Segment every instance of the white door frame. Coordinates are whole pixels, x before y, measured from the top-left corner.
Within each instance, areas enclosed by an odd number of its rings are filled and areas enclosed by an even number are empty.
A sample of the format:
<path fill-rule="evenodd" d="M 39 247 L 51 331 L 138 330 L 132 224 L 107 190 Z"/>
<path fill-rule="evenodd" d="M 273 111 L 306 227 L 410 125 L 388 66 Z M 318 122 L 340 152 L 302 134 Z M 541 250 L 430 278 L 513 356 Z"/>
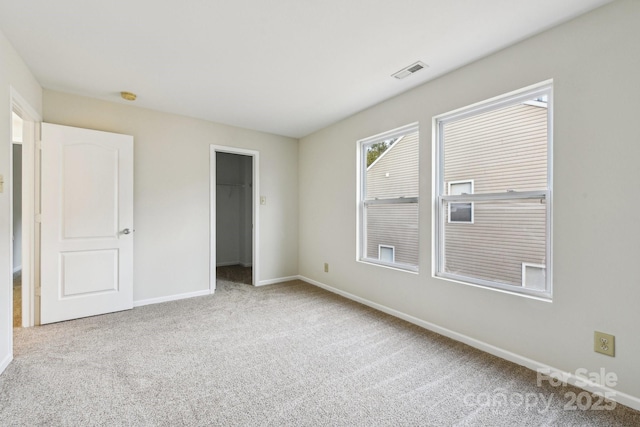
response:
<path fill-rule="evenodd" d="M 259 205 L 259 151 L 226 146 L 212 145 L 210 147 L 210 282 L 209 287 L 210 293 L 214 293 L 216 286 L 216 183 L 216 152 L 243 155 L 252 157 L 252 221 L 253 225 L 252 234 L 252 282 L 253 286 L 257 286 L 259 282 L 259 259 L 258 255 L 259 231 L 259 217 L 258 213 Z"/>
<path fill-rule="evenodd" d="M 38 180 L 39 153 L 36 149 L 36 143 L 39 139 L 41 117 L 15 89 L 10 87 L 10 111 L 15 112 L 23 119 L 22 166 L 22 316 L 22 327 L 28 327 L 33 326 L 39 322 L 39 314 L 36 303 L 36 285 L 38 281 L 38 245 L 39 225 L 36 221 L 36 213 L 39 207 L 36 184 Z M 11 235 L 13 235 L 13 184 L 10 188 L 10 219 Z M 10 156 L 10 176 L 13 176 L 13 155 Z M 13 247 L 11 247 L 11 265 L 13 265 Z M 8 147 L 13 151 L 13 141 Z M 13 130 L 11 125 L 11 135 L 13 135 Z M 13 311 L 13 301 L 11 307 Z"/>

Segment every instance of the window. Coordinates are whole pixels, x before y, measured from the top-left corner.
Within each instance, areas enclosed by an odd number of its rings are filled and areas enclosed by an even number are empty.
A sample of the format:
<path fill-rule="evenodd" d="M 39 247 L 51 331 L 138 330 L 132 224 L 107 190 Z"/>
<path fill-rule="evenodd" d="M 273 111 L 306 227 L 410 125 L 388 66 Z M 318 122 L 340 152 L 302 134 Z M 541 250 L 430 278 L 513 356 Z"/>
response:
<path fill-rule="evenodd" d="M 473 223 L 473 203 L 449 203 L 448 220 L 449 222 L 466 223 Z M 473 194 L 473 180 L 467 181 L 456 181 L 448 183 L 448 195 L 458 195 Z"/>
<path fill-rule="evenodd" d="M 417 123 L 359 141 L 359 157 L 358 260 L 413 271 L 418 270 L 418 197 L 419 177 L 418 162 L 419 136 Z"/>
<path fill-rule="evenodd" d="M 379 245 L 378 254 L 378 258 L 382 261 L 391 263 L 395 262 L 395 248 L 392 246 Z"/>
<path fill-rule="evenodd" d="M 522 263 L 522 285 L 526 288 L 541 290 L 545 289 L 545 265 L 540 265 L 528 263 Z"/>
<path fill-rule="evenodd" d="M 434 276 L 470 284 L 494 288 L 546 298 L 551 298 L 551 224 L 552 82 L 549 81 L 452 112 L 434 118 L 436 154 L 434 158 L 435 190 L 435 241 Z"/>

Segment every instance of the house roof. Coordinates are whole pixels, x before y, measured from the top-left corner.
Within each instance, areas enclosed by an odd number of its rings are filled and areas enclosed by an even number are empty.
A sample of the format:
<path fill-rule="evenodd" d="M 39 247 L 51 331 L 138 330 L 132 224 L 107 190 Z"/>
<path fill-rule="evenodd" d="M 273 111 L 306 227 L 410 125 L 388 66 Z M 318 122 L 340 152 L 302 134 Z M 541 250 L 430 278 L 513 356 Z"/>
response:
<path fill-rule="evenodd" d="M 367 170 L 369 170 L 379 163 L 380 160 L 396 146 L 397 146 L 400 141 L 404 138 L 404 134 L 403 136 L 397 137 L 391 145 L 374 160 L 367 168 Z"/>

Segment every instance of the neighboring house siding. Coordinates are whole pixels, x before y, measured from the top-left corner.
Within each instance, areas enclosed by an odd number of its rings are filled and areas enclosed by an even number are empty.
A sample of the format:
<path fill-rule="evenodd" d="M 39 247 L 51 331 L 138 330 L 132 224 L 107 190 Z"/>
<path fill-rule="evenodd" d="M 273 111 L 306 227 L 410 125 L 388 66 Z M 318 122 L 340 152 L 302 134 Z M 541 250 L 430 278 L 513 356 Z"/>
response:
<path fill-rule="evenodd" d="M 474 179 L 474 194 L 504 192 L 508 190 L 523 191 L 547 188 L 547 108 L 520 104 L 490 112 L 467 119 L 449 123 L 444 126 L 445 140 L 445 182 Z"/>
<path fill-rule="evenodd" d="M 368 207 L 367 224 L 368 239 L 367 244 L 368 257 L 373 258 L 378 258 L 378 245 L 393 246 L 395 251 L 395 263 L 418 265 L 418 203 L 413 204 L 381 205 Z"/>
<path fill-rule="evenodd" d="M 404 136 L 385 151 L 366 171 L 366 196 L 367 200 L 405 197 L 418 197 L 419 180 L 418 157 L 419 145 L 417 131 Z M 366 243 L 367 257 L 372 258 L 378 258 L 378 245 L 394 246 L 395 250 L 395 263 L 418 265 L 418 203 L 412 204 L 380 205 L 371 206 L 367 209 L 366 220 L 367 239 Z"/>
<path fill-rule="evenodd" d="M 418 154 L 418 131 L 404 136 L 385 151 L 367 170 L 366 176 L 367 200 L 379 198 L 417 197 L 419 185 Z"/>
<path fill-rule="evenodd" d="M 514 203 L 475 203 L 475 224 L 459 224 L 449 223 L 445 225 L 446 243 L 445 254 L 446 271 L 460 275 L 520 286 L 522 284 L 521 271 L 522 263 L 544 264 L 545 256 L 546 213 L 545 208 L 538 200 Z"/>
<path fill-rule="evenodd" d="M 474 180 L 474 193 L 496 193 L 508 191 L 523 191 L 547 188 L 547 109 L 543 107 L 521 104 L 447 124 L 444 128 L 445 142 L 445 184 L 451 181 Z M 522 285 L 522 263 L 545 264 L 546 207 L 538 199 L 514 202 L 475 202 L 474 207 L 474 223 L 445 223 L 445 267 L 447 272 L 516 285 Z"/>

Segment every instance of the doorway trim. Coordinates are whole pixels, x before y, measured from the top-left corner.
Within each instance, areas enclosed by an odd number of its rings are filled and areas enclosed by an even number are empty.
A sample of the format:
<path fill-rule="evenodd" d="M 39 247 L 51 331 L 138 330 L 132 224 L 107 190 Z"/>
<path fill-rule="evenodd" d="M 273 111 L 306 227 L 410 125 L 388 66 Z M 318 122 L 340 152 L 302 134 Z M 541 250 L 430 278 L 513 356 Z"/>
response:
<path fill-rule="evenodd" d="M 38 245 L 39 225 L 36 221 L 36 214 L 39 208 L 39 199 L 37 191 L 39 160 L 39 153 L 37 149 L 37 142 L 40 138 L 40 125 L 42 118 L 18 92 L 15 88 L 10 87 L 10 112 L 14 112 L 22 118 L 23 122 L 22 163 L 22 314 L 22 327 L 28 327 L 36 325 L 39 321 L 39 315 L 36 302 L 36 285 L 39 279 L 38 258 Z M 13 235 L 13 185 L 11 185 L 10 194 L 10 216 L 11 235 Z M 10 156 L 10 175 L 13 176 L 13 156 Z M 13 265 L 13 244 L 11 250 L 11 265 Z M 13 137 L 13 123 L 11 122 L 11 134 Z M 13 151 L 13 141 L 9 146 Z"/>
<path fill-rule="evenodd" d="M 259 194 L 259 151 L 227 146 L 211 145 L 210 148 L 210 278 L 209 289 L 210 293 L 214 293 L 216 288 L 216 197 L 217 191 L 216 186 L 217 182 L 216 171 L 216 153 L 224 153 L 248 156 L 252 157 L 252 221 L 253 225 L 252 234 L 252 285 L 256 287 L 259 282 L 259 258 L 258 254 L 259 240 L 259 216 L 258 214 L 260 198 Z"/>

